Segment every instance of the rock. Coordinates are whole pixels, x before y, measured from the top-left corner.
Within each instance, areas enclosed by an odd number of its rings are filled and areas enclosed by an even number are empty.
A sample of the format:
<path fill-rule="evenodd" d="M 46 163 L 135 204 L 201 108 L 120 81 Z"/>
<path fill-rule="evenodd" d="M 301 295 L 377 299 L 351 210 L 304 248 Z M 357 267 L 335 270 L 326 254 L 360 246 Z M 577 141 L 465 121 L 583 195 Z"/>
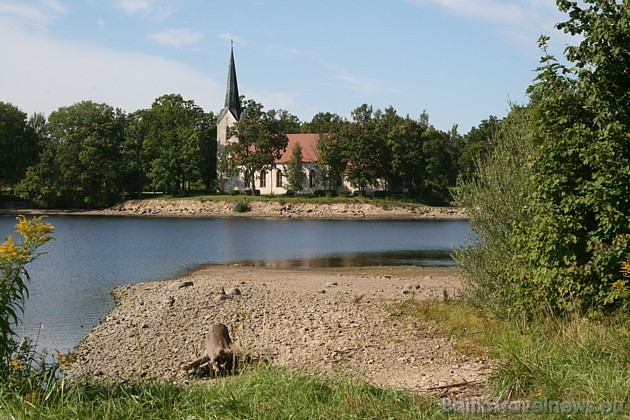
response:
<path fill-rule="evenodd" d="M 193 282 L 191 281 L 182 281 L 180 282 L 176 282 L 172 284 L 171 283 L 170 289 L 179 289 L 193 286 Z"/>
<path fill-rule="evenodd" d="M 241 295 L 241 293 L 240 289 L 239 289 L 235 287 L 231 288 L 225 289 L 224 293 L 227 295 L 232 296 Z"/>
<path fill-rule="evenodd" d="M 331 287 L 336 286 L 339 284 L 336 282 L 327 282 L 325 285 L 325 287 Z"/>
<path fill-rule="evenodd" d="M 216 303 L 231 299 L 232 297 L 228 295 L 224 294 L 218 294 L 214 297 L 213 301 Z"/>

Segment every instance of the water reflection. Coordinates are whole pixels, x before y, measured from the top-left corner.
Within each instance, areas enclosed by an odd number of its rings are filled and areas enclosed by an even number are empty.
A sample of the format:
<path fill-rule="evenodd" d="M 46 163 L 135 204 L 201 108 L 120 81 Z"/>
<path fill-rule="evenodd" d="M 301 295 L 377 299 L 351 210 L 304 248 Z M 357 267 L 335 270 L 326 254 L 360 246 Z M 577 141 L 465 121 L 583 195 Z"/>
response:
<path fill-rule="evenodd" d="M 305 269 L 316 268 L 353 267 L 378 266 L 398 266 L 402 265 L 421 266 L 444 267 L 456 267 L 456 263 L 452 258 L 451 253 L 446 251 L 398 251 L 394 252 L 364 253 L 332 255 L 315 258 L 310 258 L 268 261 L 266 260 L 242 261 L 237 263 L 240 265 L 246 265 L 258 267 L 273 268 L 301 268 Z"/>

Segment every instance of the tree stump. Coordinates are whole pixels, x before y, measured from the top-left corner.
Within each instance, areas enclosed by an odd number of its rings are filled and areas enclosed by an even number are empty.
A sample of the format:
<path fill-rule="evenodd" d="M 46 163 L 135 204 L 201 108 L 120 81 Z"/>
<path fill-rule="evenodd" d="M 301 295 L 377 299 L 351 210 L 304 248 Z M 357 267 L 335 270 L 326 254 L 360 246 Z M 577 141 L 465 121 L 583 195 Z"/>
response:
<path fill-rule="evenodd" d="M 202 356 L 187 364 L 183 367 L 187 374 L 192 375 L 208 377 L 215 377 L 224 375 L 229 373 L 236 368 L 236 356 L 232 348 L 232 341 L 229 335 L 228 328 L 223 324 L 218 323 L 210 325 L 210 332 L 206 342 L 205 350 Z"/>

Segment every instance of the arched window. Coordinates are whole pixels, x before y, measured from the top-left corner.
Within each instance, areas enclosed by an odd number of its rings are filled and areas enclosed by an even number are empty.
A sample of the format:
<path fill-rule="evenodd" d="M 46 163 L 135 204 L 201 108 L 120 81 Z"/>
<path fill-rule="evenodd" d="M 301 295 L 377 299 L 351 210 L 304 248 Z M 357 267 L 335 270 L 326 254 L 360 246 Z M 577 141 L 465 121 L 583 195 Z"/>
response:
<path fill-rule="evenodd" d="M 276 187 L 282 187 L 283 185 L 283 176 L 282 171 L 278 169 L 276 173 Z"/>
<path fill-rule="evenodd" d="M 309 188 L 313 188 L 315 185 L 315 172 L 312 168 L 309 172 L 309 176 L 308 180 L 309 184 Z"/>
<path fill-rule="evenodd" d="M 266 171 L 261 171 L 260 176 L 260 188 L 265 188 L 266 186 L 266 180 L 267 176 Z"/>

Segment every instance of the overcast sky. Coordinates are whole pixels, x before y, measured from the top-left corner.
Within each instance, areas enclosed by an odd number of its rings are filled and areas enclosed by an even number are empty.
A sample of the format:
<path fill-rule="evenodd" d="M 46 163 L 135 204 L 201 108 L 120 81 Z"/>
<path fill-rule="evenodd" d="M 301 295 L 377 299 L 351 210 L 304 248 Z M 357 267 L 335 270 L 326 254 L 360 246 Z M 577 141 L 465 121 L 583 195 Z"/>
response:
<path fill-rule="evenodd" d="M 150 107 L 154 99 L 166 93 L 179 93 L 208 111 L 219 112 L 223 105 L 231 40 L 233 40 L 240 94 L 262 103 L 266 109 L 285 109 L 307 122 L 317 112 L 333 112 L 349 118 L 351 110 L 365 103 L 381 109 L 391 105 L 401 114 L 416 118 L 426 109 L 434 126 L 445 131 L 457 123 L 462 134 L 490 115 L 506 116 L 510 101 L 520 103 L 526 100 L 525 90 L 533 80 L 540 56 L 536 41 L 541 34 L 552 35 L 555 52 L 560 53 L 567 40 L 553 26 L 565 17 L 558 12 L 554 0 L 99 0 L 0 0 L 0 101 L 13 103 L 25 112 L 50 112 L 83 100 L 106 103 L 129 112 Z"/>

